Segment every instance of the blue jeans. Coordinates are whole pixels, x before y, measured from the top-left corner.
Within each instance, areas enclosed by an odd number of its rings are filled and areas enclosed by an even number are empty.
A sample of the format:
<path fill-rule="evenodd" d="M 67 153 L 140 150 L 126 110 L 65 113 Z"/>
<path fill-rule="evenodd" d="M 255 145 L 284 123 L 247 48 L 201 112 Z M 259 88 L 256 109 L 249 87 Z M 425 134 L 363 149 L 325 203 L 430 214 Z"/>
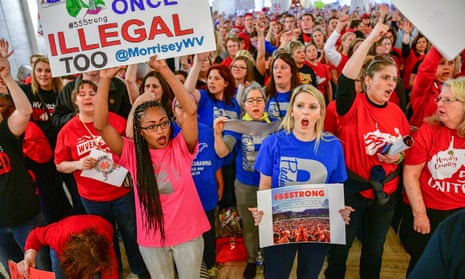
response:
<path fill-rule="evenodd" d="M 19 225 L 12 227 L 0 227 L 0 261 L 9 274 L 8 261 L 10 259 L 16 262 L 23 260 L 24 256 L 24 252 L 23 250 L 27 237 L 32 229 L 37 227 L 46 225 L 44 216 L 40 213 L 33 218 Z M 51 266 L 48 247 L 42 247 L 38 252 L 36 258 L 36 268 L 44 270 L 51 271 Z"/>
<path fill-rule="evenodd" d="M 298 251 L 297 276 L 298 279 L 317 279 L 323 265 L 329 245 L 321 243 L 294 243 L 292 244 L 286 244 L 269 247 L 264 248 L 265 268 L 265 278 L 270 279 L 276 279 L 289 278 L 296 254 Z"/>
<path fill-rule="evenodd" d="M 359 273 L 361 279 L 367 278 L 372 279 L 379 278 L 386 235 L 390 226 L 396 205 L 396 192 L 394 192 L 386 204 L 380 205 L 375 201 L 364 198 L 358 193 L 348 194 L 345 198 L 345 204 L 354 208 L 356 211 L 351 213 L 351 219 L 349 225 L 346 226 L 346 245 L 333 245 L 328 252 L 328 266 L 325 272 L 326 278 L 333 279 L 344 279 L 346 268 L 346 262 L 349 251 L 357 233 L 362 229 L 363 237 Z"/>
<path fill-rule="evenodd" d="M 200 278 L 200 271 L 204 245 L 203 237 L 199 237 L 189 241 L 173 246 L 168 246 L 161 248 L 140 246 L 140 250 L 149 270 L 152 279 L 162 278 L 163 279 L 173 279 L 177 278 L 181 279 Z M 175 266 L 177 271 L 178 277 L 175 276 Z"/>
<path fill-rule="evenodd" d="M 115 234 L 113 239 L 115 251 L 118 258 L 120 272 L 122 271 L 121 252 L 119 247 L 118 234 L 116 233 L 118 230 L 122 238 L 131 271 L 138 275 L 147 275 L 147 270 L 138 248 L 136 234 L 136 225 L 134 199 L 134 195 L 132 191 L 131 192 L 119 198 L 112 201 L 103 202 L 101 201 L 92 201 L 81 197 L 82 202 L 88 214 L 92 214 L 100 216 L 104 218 L 112 224 L 115 230 Z"/>

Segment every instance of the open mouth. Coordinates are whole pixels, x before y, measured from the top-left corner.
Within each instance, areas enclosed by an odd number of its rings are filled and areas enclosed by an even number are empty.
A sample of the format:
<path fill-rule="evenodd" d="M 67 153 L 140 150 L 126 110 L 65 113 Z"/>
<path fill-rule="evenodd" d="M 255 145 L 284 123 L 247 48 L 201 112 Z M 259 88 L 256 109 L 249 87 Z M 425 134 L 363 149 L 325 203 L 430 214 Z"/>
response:
<path fill-rule="evenodd" d="M 157 142 L 158 144 L 163 146 L 164 145 L 167 143 L 167 137 L 165 136 L 161 136 L 161 137 L 157 139 Z"/>
<path fill-rule="evenodd" d="M 302 127 L 308 127 L 309 125 L 309 120 L 304 118 L 304 119 L 301 120 L 301 123 Z"/>

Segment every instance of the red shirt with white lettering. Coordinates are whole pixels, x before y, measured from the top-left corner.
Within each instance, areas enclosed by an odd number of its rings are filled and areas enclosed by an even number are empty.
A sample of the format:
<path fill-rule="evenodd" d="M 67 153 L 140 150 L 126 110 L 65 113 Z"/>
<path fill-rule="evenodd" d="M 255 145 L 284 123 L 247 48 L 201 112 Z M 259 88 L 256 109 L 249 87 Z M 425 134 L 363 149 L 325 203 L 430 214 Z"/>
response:
<path fill-rule="evenodd" d="M 95 148 L 107 152 L 111 152 L 103 140 L 98 132 L 93 126 L 93 122 L 85 123 L 81 122 L 78 116 L 75 116 L 61 129 L 58 135 L 55 151 L 55 156 L 54 163 L 58 164 L 64 161 L 77 161 L 90 155 L 91 150 Z M 79 195 L 86 199 L 94 201 L 112 201 L 125 195 L 132 189 L 124 187 L 117 187 L 94 179 L 81 176 L 82 171 L 78 170 L 73 172 L 78 188 Z M 120 116 L 110 112 L 108 115 L 108 122 L 123 136 L 126 125 L 126 120 Z M 112 157 L 115 161 L 115 156 Z"/>
<path fill-rule="evenodd" d="M 405 161 L 405 165 L 412 165 L 425 164 L 420 176 L 420 186 L 426 208 L 438 210 L 450 210 L 465 207 L 465 138 L 459 136 L 455 129 L 449 129 L 443 125 L 424 123 L 418 131 L 414 135 L 414 146 L 406 152 Z M 403 200 L 408 204 L 408 200 L 404 192 Z"/>

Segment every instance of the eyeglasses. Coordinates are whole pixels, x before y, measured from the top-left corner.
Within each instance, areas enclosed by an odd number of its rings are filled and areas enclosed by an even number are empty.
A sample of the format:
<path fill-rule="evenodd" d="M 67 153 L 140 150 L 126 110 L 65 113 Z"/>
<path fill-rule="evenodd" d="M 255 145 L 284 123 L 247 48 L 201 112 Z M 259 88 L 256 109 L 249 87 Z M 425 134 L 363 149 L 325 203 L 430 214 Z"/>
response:
<path fill-rule="evenodd" d="M 230 67 L 233 69 L 238 70 L 247 70 L 247 67 L 242 66 L 238 66 L 234 65 Z"/>
<path fill-rule="evenodd" d="M 257 104 L 261 104 L 264 103 L 265 99 L 262 97 L 258 97 L 256 98 L 247 98 L 245 101 L 246 104 L 251 105 L 255 103 Z"/>
<path fill-rule="evenodd" d="M 163 130 L 164 130 L 169 127 L 171 122 L 168 120 L 164 120 L 166 121 L 163 121 L 158 124 L 154 124 L 144 127 L 140 127 L 140 128 L 152 133 L 153 132 L 157 132 L 159 127 L 160 128 Z"/>
<path fill-rule="evenodd" d="M 437 105 L 440 101 L 441 102 L 446 105 L 451 104 L 449 103 L 457 102 L 464 103 L 464 102 L 454 97 L 451 97 L 439 96 L 433 100 Z"/>
<path fill-rule="evenodd" d="M 366 69 L 367 74 L 373 70 L 372 67 L 377 64 L 379 63 L 382 64 L 391 64 L 395 66 L 396 66 L 396 64 L 394 60 L 390 56 L 386 55 L 378 55 L 374 56 L 368 65 Z"/>

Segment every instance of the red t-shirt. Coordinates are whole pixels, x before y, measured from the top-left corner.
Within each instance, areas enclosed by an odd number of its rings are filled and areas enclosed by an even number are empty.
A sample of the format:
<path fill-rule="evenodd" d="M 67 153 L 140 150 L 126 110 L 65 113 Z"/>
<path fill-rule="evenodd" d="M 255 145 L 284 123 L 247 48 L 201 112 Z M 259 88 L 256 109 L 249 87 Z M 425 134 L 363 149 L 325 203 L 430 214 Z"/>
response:
<path fill-rule="evenodd" d="M 405 160 L 405 165 L 412 165 L 425 164 L 420 176 L 420 186 L 426 208 L 441 210 L 451 210 L 465 207 L 465 138 L 461 137 L 457 134 L 456 130 L 450 129 L 442 125 L 436 125 L 424 123 L 414 135 L 414 144 L 411 149 L 407 150 Z M 409 204 L 408 200 L 404 193 L 403 201 Z"/>
<path fill-rule="evenodd" d="M 109 274 L 102 273 L 102 278 L 119 278 L 118 269 L 118 265 L 115 252 L 113 246 L 113 226 L 102 217 L 94 215 L 77 215 L 68 217 L 44 227 L 37 227 L 30 232 L 26 240 L 24 251 L 31 249 L 37 251 L 43 246 L 48 246 L 56 251 L 57 255 L 60 256 L 64 249 L 64 246 L 66 242 L 71 236 L 82 232 L 86 229 L 95 228 L 97 232 L 101 234 L 109 241 L 111 258 L 111 273 Z"/>
<path fill-rule="evenodd" d="M 346 166 L 351 170 L 363 178 L 369 180 L 371 167 L 381 164 L 387 176 L 399 166 L 393 164 L 381 163 L 376 155 L 388 143 L 392 143 L 404 136 L 410 135 L 410 129 L 405 115 L 398 106 L 390 102 L 387 103 L 385 107 L 378 107 L 370 103 L 365 94 L 356 94 L 354 102 L 349 111 L 344 115 L 338 117 L 337 134 L 343 144 L 346 161 Z M 397 187 L 398 177 L 384 184 L 384 191 L 388 194 L 393 193 Z M 373 190 L 369 189 L 361 192 L 364 197 L 373 199 Z"/>
<path fill-rule="evenodd" d="M 338 124 L 337 120 L 336 101 L 334 100 L 328 104 L 326 111 L 326 114 L 324 124 L 324 130 L 333 134 L 337 136 L 337 128 Z"/>
<path fill-rule="evenodd" d="M 417 62 L 423 59 L 425 55 L 419 55 L 417 56 L 413 50 L 410 50 L 409 56 L 407 56 L 404 60 L 404 64 L 403 75 L 402 77 L 405 89 L 411 89 L 411 87 L 409 84 L 410 77 L 413 69 Z"/>
<path fill-rule="evenodd" d="M 321 63 L 317 63 L 317 65 L 314 65 L 310 63 L 307 64 L 310 65 L 314 72 L 316 76 L 317 80 L 317 86 L 321 93 L 325 96 L 327 96 L 326 88 L 328 84 L 331 80 L 330 72 L 329 71 L 329 67 L 325 64 Z"/>
<path fill-rule="evenodd" d="M 410 102 L 413 113 L 410 122 L 413 126 L 420 127 L 425 117 L 431 116 L 437 111 L 437 106 L 433 100 L 438 97 L 442 87 L 441 83 L 436 80 L 435 77 L 438 65 L 443 57 L 434 46 L 425 57 L 418 70 L 418 73 L 411 91 Z"/>
<path fill-rule="evenodd" d="M 61 129 L 58 135 L 55 151 L 55 156 L 54 163 L 58 164 L 64 161 L 76 161 L 88 156 L 92 149 L 97 148 L 106 152 L 111 152 L 97 131 L 93 126 L 93 122 L 85 123 L 81 122 L 78 116 L 75 116 Z M 81 176 L 81 171 L 79 170 L 73 172 L 78 188 L 79 195 L 84 198 L 94 201 L 111 201 L 126 195 L 131 189 L 124 187 L 116 187 L 106 183 L 93 179 Z M 108 122 L 122 135 L 124 135 L 126 124 L 126 120 L 120 116 L 110 112 L 108 115 Z M 84 126 L 88 127 L 88 131 Z M 115 155 L 113 159 L 116 160 Z"/>

